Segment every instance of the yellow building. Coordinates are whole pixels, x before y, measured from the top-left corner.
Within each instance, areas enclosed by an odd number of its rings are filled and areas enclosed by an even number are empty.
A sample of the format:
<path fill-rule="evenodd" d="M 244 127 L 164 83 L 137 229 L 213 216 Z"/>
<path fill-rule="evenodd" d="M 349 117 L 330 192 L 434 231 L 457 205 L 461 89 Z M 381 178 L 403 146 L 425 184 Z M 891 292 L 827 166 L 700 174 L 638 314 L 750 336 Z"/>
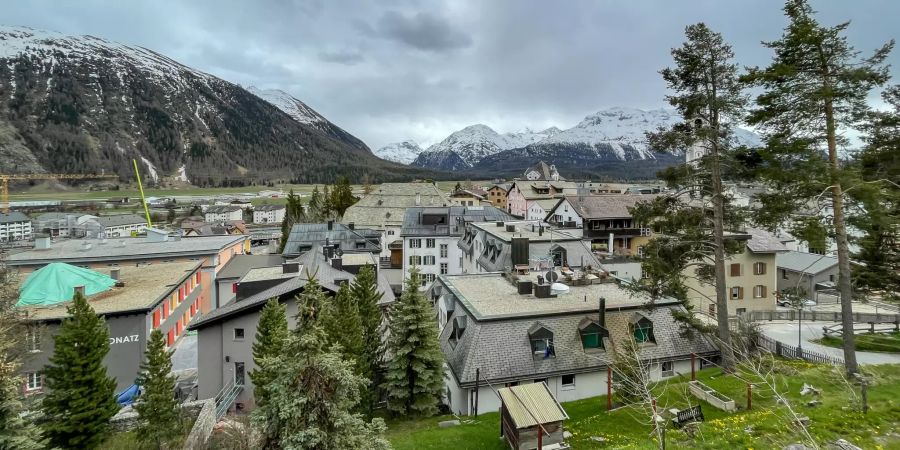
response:
<path fill-rule="evenodd" d="M 726 259 L 726 277 L 728 300 L 728 311 L 730 316 L 739 315 L 746 312 L 764 310 L 774 310 L 776 306 L 777 278 L 776 254 L 788 251 L 778 238 L 762 230 L 749 229 L 744 233 L 732 233 L 727 238 L 746 241 L 743 252 L 733 255 Z M 688 299 L 694 307 L 694 312 L 715 316 L 715 284 L 700 282 L 696 277 L 695 266 L 687 269 L 685 283 L 688 289 Z"/>

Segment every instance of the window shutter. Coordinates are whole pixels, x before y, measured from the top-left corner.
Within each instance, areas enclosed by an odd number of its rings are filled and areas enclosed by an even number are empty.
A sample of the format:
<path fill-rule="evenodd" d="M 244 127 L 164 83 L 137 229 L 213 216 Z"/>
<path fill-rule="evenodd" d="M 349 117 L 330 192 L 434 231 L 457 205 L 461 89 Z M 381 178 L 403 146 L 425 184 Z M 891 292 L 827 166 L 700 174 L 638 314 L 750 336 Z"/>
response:
<path fill-rule="evenodd" d="M 738 287 L 738 299 L 743 299 L 744 297 L 743 287 Z"/>
<path fill-rule="evenodd" d="M 730 265 L 730 275 L 734 277 L 740 276 L 740 264 L 736 263 L 734 263 Z"/>
<path fill-rule="evenodd" d="M 767 295 L 767 290 L 765 285 L 762 285 L 761 288 L 761 297 L 765 298 Z"/>
<path fill-rule="evenodd" d="M 766 263 L 759 263 L 760 265 L 760 275 L 765 275 L 766 273 Z"/>

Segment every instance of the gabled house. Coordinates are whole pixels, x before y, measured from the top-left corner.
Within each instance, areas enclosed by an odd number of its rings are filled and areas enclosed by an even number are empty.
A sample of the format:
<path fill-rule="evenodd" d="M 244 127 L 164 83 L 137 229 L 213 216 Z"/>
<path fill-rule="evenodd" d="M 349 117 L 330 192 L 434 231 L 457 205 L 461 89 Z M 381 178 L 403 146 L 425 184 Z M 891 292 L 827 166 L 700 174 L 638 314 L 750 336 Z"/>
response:
<path fill-rule="evenodd" d="M 453 192 L 449 195 L 450 203 L 454 205 L 465 206 L 479 206 L 487 202 L 487 192 L 480 189 L 462 189 Z"/>
<path fill-rule="evenodd" d="M 494 207 L 507 211 L 507 196 L 511 185 L 507 183 L 502 183 L 500 184 L 496 184 L 487 189 L 487 198 Z"/>
<path fill-rule="evenodd" d="M 553 397 L 562 402 L 606 394 L 607 369 L 615 358 L 615 348 L 632 339 L 638 343 L 641 358 L 647 362 L 652 378 L 659 380 L 691 372 L 691 354 L 714 360 L 719 352 L 709 339 L 697 333 L 684 335 L 671 313 L 686 311 L 676 299 L 651 299 L 633 295 L 612 278 L 596 278 L 587 283 L 580 282 L 557 286 L 540 280 L 537 274 L 519 276 L 515 284 L 501 273 L 442 275 L 426 293 L 433 301 L 440 331 L 439 341 L 447 366 L 447 391 L 444 400 L 454 414 L 465 415 L 495 411 L 501 406 L 492 389 L 535 383 L 545 383 Z"/>
<path fill-rule="evenodd" d="M 567 196 L 560 199 L 547 213 L 545 220 L 549 223 L 566 228 L 581 228 L 584 239 L 590 242 L 592 249 L 609 253 L 631 256 L 640 254 L 640 248 L 649 240 L 652 233 L 650 229 L 635 222 L 629 209 L 634 207 L 637 203 L 653 201 L 657 195 L 625 194 L 605 194 L 601 195 Z"/>
<path fill-rule="evenodd" d="M 286 212 L 286 206 L 282 204 L 280 205 L 264 205 L 254 208 L 253 213 L 253 223 L 258 224 L 281 223 L 284 219 Z"/>
<path fill-rule="evenodd" d="M 825 299 L 832 300 L 839 295 L 836 287 L 839 275 L 837 257 L 793 251 L 778 253 L 776 259 L 778 272 L 777 277 L 777 290 L 782 293 L 789 290 L 799 290 L 805 298 L 818 302 Z M 822 293 L 825 297 L 819 298 Z"/>
<path fill-rule="evenodd" d="M 238 205 L 214 205 L 207 208 L 204 213 L 206 222 L 221 222 L 243 220 L 243 213 L 244 209 Z"/>
<path fill-rule="evenodd" d="M 509 213 L 518 218 L 526 218 L 531 207 L 537 200 L 545 200 L 558 198 L 567 195 L 574 195 L 578 193 L 579 189 L 583 189 L 579 183 L 563 181 L 516 181 L 511 185 L 507 195 L 507 209 Z"/>

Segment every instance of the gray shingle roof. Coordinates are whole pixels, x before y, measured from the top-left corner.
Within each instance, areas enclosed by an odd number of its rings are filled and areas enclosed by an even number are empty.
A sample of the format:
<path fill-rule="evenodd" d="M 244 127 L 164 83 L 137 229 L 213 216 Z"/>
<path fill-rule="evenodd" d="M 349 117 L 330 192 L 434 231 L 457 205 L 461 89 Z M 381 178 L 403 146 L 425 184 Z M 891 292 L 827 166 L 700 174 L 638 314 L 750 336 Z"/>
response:
<path fill-rule="evenodd" d="M 345 211 L 342 222 L 346 224 L 353 223 L 358 226 L 382 229 L 386 226 L 400 226 L 403 222 L 406 208 L 418 206 L 446 206 L 448 201 L 444 193 L 431 183 L 385 183 L 377 186 L 370 194 L 366 195 Z M 416 204 L 417 193 L 419 198 L 419 205 Z"/>
<path fill-rule="evenodd" d="M 0 213 L 0 223 L 30 222 L 30 218 L 24 214 L 18 211 L 12 211 L 8 213 Z"/>
<path fill-rule="evenodd" d="M 146 218 L 135 214 L 124 214 L 120 215 L 98 216 L 96 220 L 98 223 L 105 227 L 111 227 L 127 225 L 146 224 Z"/>
<path fill-rule="evenodd" d="M 772 234 L 764 230 L 749 228 L 748 227 L 747 232 L 752 238 L 747 242 L 747 246 L 752 252 L 759 253 L 772 253 L 788 251 L 787 247 L 781 242 L 781 240 Z"/>
<path fill-rule="evenodd" d="M 327 242 L 334 245 L 338 245 L 344 251 L 380 252 L 380 247 L 372 242 L 367 236 L 350 229 L 345 225 L 340 223 L 332 223 L 330 231 L 327 223 L 304 223 L 293 225 L 287 239 L 283 253 L 287 257 L 295 257 L 316 247 L 323 245 Z"/>
<path fill-rule="evenodd" d="M 278 266 L 285 260 L 281 255 L 275 254 L 267 254 L 263 255 L 234 255 L 225 266 L 217 273 L 216 278 L 218 279 L 241 278 L 250 270 L 254 268 Z"/>
<path fill-rule="evenodd" d="M 777 255 L 776 260 L 778 268 L 790 270 L 796 272 L 814 275 L 833 268 L 837 266 L 838 262 L 837 258 L 823 255 L 793 251 L 788 251 Z"/>
<path fill-rule="evenodd" d="M 215 205 L 210 207 L 204 212 L 207 214 L 217 214 L 228 213 L 238 211 L 242 209 L 238 206 L 234 205 Z"/>
<path fill-rule="evenodd" d="M 466 223 L 475 222 L 492 222 L 514 220 L 507 212 L 491 206 L 452 206 L 450 207 L 417 207 L 407 208 L 402 227 L 401 236 L 459 236 L 463 234 Z M 422 225 L 422 215 L 442 215 L 446 217 L 443 223 L 432 225 Z"/>
<path fill-rule="evenodd" d="M 333 268 L 323 255 L 321 248 L 317 247 L 295 260 L 301 264 L 301 270 L 294 276 L 266 290 L 244 299 L 232 302 L 209 313 L 191 325 L 188 329 L 198 329 L 231 317 L 259 309 L 271 298 L 297 294 L 307 283 L 307 277 L 313 275 L 324 289 L 334 292 L 338 291 L 337 280 L 347 280 L 352 283 L 355 278 L 354 274 Z M 378 289 L 383 295 L 378 305 L 387 305 L 394 302 L 395 297 L 385 277 L 379 271 L 378 280 Z M 377 261 L 371 256 L 373 265 L 377 265 Z"/>
<path fill-rule="evenodd" d="M 286 209 L 286 205 L 280 204 L 272 204 L 270 205 L 261 205 L 254 208 L 255 211 L 265 212 L 266 211 L 275 211 L 279 210 Z"/>
<path fill-rule="evenodd" d="M 623 194 L 600 194 L 602 195 L 568 196 L 565 198 L 582 219 L 631 218 L 631 214 L 627 208 L 633 207 L 639 202 L 647 202 L 652 201 L 659 195 Z M 547 213 L 553 214 L 552 210 Z"/>
<path fill-rule="evenodd" d="M 593 372 L 608 366 L 613 358 L 612 347 L 630 338 L 629 324 L 635 310 L 607 311 L 606 318 L 610 337 L 603 339 L 606 350 L 583 350 L 578 325 L 584 318 L 597 319 L 597 313 L 586 313 L 497 321 L 483 321 L 469 320 L 465 332 L 455 347 L 449 342 L 453 326 L 445 326 L 440 337 L 441 348 L 454 375 L 464 387 L 474 385 L 476 369 L 480 369 L 480 377 L 497 383 L 527 379 L 544 378 L 555 374 Z M 652 320 L 655 343 L 642 344 L 641 349 L 641 358 L 662 361 L 689 358 L 691 353 L 711 354 L 718 351 L 711 341 L 697 333 L 690 336 L 683 334 L 680 326 L 671 315 L 673 311 L 685 311 L 681 305 L 667 305 L 641 311 Z M 533 355 L 527 331 L 538 322 L 553 333 L 555 356 L 545 359 Z"/>

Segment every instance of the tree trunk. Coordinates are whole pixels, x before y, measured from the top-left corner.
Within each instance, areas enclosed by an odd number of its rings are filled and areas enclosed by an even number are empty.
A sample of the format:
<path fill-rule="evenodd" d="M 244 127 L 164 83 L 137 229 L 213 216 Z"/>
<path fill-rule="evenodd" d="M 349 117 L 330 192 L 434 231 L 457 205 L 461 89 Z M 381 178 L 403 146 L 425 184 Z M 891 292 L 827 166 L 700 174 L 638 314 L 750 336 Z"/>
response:
<path fill-rule="evenodd" d="M 856 360 L 853 312 L 852 307 L 852 296 L 851 273 L 849 247 L 843 209 L 843 198 L 842 188 L 838 175 L 838 166 L 833 105 L 830 100 L 826 100 L 825 105 L 826 133 L 829 156 L 833 217 L 837 247 L 839 275 L 838 284 L 841 304 L 843 335 L 842 343 L 846 371 L 850 374 L 858 373 L 858 365 Z M 826 89 L 830 86 L 826 78 Z"/>
<path fill-rule="evenodd" d="M 716 314 L 720 344 L 720 350 L 722 357 L 722 367 L 725 372 L 733 372 L 735 368 L 735 358 L 730 334 L 727 291 L 725 271 L 724 225 L 724 209 L 723 192 L 718 147 L 718 130 L 710 141 L 711 145 L 710 166 L 711 172 L 713 193 L 712 197 L 713 209 L 713 228 L 715 252 L 714 256 L 715 265 Z"/>

